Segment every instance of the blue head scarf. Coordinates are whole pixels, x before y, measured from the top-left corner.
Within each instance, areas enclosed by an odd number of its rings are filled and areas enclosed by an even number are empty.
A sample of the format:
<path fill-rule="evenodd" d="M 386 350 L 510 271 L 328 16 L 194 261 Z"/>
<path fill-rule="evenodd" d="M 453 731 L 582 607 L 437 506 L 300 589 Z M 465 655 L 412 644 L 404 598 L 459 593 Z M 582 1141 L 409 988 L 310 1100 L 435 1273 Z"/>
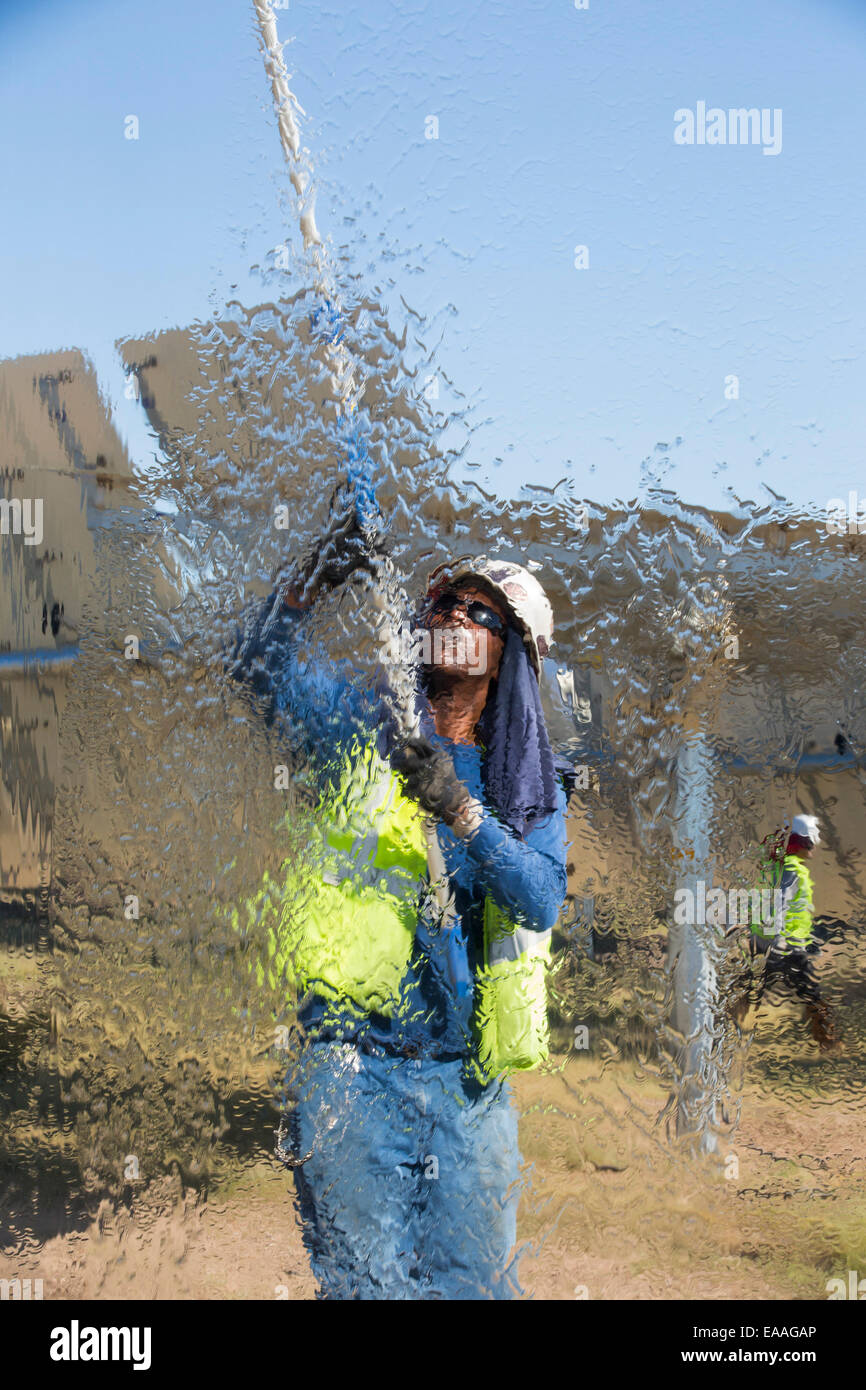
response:
<path fill-rule="evenodd" d="M 528 830 L 551 814 L 557 808 L 557 769 L 546 726 L 537 682 L 521 635 L 509 626 L 497 677 L 491 688 L 478 728 L 482 754 L 482 773 L 487 800 L 500 817 L 520 838 L 524 838 Z M 423 696 L 418 699 L 422 733 L 429 736 L 435 731 L 429 701 Z"/>
<path fill-rule="evenodd" d="M 541 703 L 539 687 L 521 635 L 511 626 L 508 631 L 495 687 L 488 699 L 480 724 L 479 731 L 484 754 L 484 783 L 488 799 L 504 821 L 521 838 L 537 823 L 553 813 L 557 806 L 557 773 Z"/>

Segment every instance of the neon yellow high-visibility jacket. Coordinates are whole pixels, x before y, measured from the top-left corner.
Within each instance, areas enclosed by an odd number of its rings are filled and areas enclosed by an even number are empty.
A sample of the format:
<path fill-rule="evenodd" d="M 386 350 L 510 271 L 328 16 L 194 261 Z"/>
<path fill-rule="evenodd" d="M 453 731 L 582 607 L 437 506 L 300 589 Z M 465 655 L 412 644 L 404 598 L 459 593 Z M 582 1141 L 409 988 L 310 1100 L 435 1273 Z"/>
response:
<path fill-rule="evenodd" d="M 806 863 L 798 855 L 786 855 L 783 862 L 771 861 L 770 866 L 771 887 L 781 893 L 778 910 L 774 909 L 773 913 L 752 924 L 751 929 L 754 934 L 763 938 L 773 938 L 782 934 L 793 946 L 802 947 L 808 945 L 812 938 L 813 900 L 813 881 Z"/>
<path fill-rule="evenodd" d="M 376 752 L 369 748 L 348 760 L 340 793 L 323 799 L 309 829 L 310 851 L 303 864 L 286 859 L 276 876 L 266 874 L 257 893 L 234 914 L 238 929 L 259 931 L 267 939 L 267 958 L 259 968 L 272 984 L 302 996 L 310 991 L 361 1016 L 374 1012 L 390 1018 L 398 1007 L 402 984 L 409 965 L 421 902 L 424 911 L 435 910 L 428 869 L 429 828 L 415 803 L 403 795 L 398 778 Z M 549 1033 L 546 1002 L 546 972 L 550 957 L 551 930 L 531 930 L 511 921 L 488 893 L 483 909 L 483 953 L 475 972 L 472 1018 L 477 1071 L 485 1082 L 504 1071 L 533 1068 L 549 1055 Z"/>

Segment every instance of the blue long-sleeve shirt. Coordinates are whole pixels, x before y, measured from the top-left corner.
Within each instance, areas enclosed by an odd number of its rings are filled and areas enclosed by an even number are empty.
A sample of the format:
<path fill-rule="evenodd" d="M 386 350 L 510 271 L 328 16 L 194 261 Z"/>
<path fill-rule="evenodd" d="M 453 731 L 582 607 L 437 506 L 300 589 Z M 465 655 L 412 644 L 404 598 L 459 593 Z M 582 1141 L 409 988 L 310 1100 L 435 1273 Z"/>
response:
<path fill-rule="evenodd" d="M 364 1046 L 415 1056 L 464 1057 L 470 1049 L 474 975 L 483 947 L 483 904 L 487 894 L 518 926 L 543 932 L 554 926 L 566 892 L 565 792 L 559 784 L 556 811 L 521 839 L 497 818 L 485 801 L 480 748 L 458 743 L 432 735 L 452 756 L 458 777 L 482 806 L 482 823 L 470 838 L 460 839 L 442 822 L 436 831 L 454 898 L 454 913 L 449 926 L 440 926 L 422 906 L 399 1005 L 390 1019 L 373 1013 L 364 1019 L 337 1003 L 316 997 L 304 1004 L 299 1017 L 308 1035 L 353 1040 Z M 247 645 L 239 672 L 269 697 L 269 719 L 284 717 L 297 757 L 319 791 L 335 784 L 345 753 L 360 736 L 376 728 L 382 712 L 374 692 L 365 693 L 324 663 L 299 663 L 296 656 L 297 615 L 282 615 L 267 644 L 255 638 Z"/>

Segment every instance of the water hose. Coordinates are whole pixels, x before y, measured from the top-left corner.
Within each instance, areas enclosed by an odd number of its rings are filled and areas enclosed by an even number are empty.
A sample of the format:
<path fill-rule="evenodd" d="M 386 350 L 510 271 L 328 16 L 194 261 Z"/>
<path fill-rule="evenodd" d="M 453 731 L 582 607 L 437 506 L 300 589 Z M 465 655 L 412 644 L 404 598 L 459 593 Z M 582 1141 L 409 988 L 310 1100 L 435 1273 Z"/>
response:
<path fill-rule="evenodd" d="M 310 160 L 301 145 L 297 116 L 306 114 L 291 91 L 271 0 L 252 0 L 259 31 L 260 46 L 271 89 L 283 153 L 297 201 L 298 225 L 313 269 L 313 291 L 319 303 L 311 316 L 311 328 L 319 332 L 326 365 L 331 377 L 350 490 L 358 523 L 369 548 L 385 529 L 370 470 L 370 458 L 363 436 L 353 419 L 364 389 L 357 379 L 357 365 L 345 343 L 345 322 L 335 273 L 315 220 L 315 184 Z M 391 558 L 383 554 L 372 575 L 372 600 L 377 613 L 377 638 L 387 683 L 385 698 L 399 736 L 406 738 L 418 733 L 414 670 L 404 656 L 399 636 L 405 607 Z"/>

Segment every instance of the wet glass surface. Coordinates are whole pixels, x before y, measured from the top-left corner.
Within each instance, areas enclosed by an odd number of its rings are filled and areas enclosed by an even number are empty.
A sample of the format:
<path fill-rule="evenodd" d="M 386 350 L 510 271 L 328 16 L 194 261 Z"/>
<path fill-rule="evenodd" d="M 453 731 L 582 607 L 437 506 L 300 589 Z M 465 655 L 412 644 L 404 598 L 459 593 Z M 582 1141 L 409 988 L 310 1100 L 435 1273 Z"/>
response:
<path fill-rule="evenodd" d="M 3 1278 L 41 1280 L 51 1297 L 312 1297 L 324 1282 L 336 1296 L 503 1296 L 667 1298 L 826 1297 L 827 1281 L 866 1266 L 862 1071 L 866 986 L 859 948 L 866 884 L 863 684 L 866 578 L 857 493 L 838 510 L 806 460 L 789 501 L 785 461 L 744 453 L 724 506 L 701 486 L 722 464 L 697 429 L 632 457 L 631 491 L 560 449 L 558 472 L 533 412 L 516 461 L 502 468 L 499 393 L 459 374 L 461 351 L 481 331 L 495 356 L 519 320 L 476 324 L 460 302 L 478 304 L 491 269 L 481 251 L 438 247 L 430 213 L 443 189 L 421 180 L 416 202 L 370 213 L 363 179 L 341 188 L 343 109 L 355 91 L 359 145 L 376 111 L 367 87 L 392 40 L 361 60 L 340 40 L 334 59 L 357 86 L 328 88 L 322 20 L 310 20 L 308 85 L 300 20 L 291 73 L 282 67 L 277 39 L 294 30 L 286 13 L 244 5 L 221 34 L 236 43 L 249 152 L 238 161 L 263 203 L 217 254 L 208 306 L 181 315 L 169 294 L 154 301 L 154 328 L 133 332 L 118 322 L 75 347 L 6 343 L 0 367 L 0 748 L 0 1157 Z M 463 1065 L 432 1027 L 424 979 L 387 1023 L 380 1008 L 369 1045 L 355 1027 L 371 1006 L 310 1016 L 312 967 L 298 966 L 296 945 L 330 890 L 407 904 L 413 931 L 419 893 L 441 937 L 435 897 L 406 863 L 379 865 L 386 831 L 368 808 L 389 781 L 386 744 L 415 728 L 419 670 L 405 643 L 436 565 L 482 555 L 523 565 L 542 584 L 554 611 L 554 644 L 541 660 L 540 695 L 553 751 L 569 762 L 567 885 L 546 976 L 551 1055 L 537 1068 L 514 1071 L 511 1101 L 488 1087 L 462 1130 Z M 807 986 L 748 952 L 755 892 L 773 882 L 761 842 L 801 814 L 817 816 L 822 838 L 811 859 L 816 925 Z M 375 1216 L 415 1186 L 411 1240 L 389 1246 Z M 497 221 L 473 203 L 471 225 L 502 245 L 521 214 L 516 196 Z M 579 451 L 617 432 L 585 403 Z M 479 889 L 461 905 L 466 934 L 478 933 Z M 346 835 L 353 852 L 336 866 L 327 825 Z M 333 1220 L 361 1231 L 353 1250 L 335 1244 Z M 575 360 L 593 350 L 569 309 Z M 464 159 L 463 179 L 483 171 L 485 143 Z M 339 966 L 369 992 L 372 963 Z M 390 1147 L 389 1129 L 413 1134 L 408 1148 Z M 490 17 L 469 30 L 472 44 L 489 37 Z M 541 304 L 556 339 L 554 303 Z"/>

